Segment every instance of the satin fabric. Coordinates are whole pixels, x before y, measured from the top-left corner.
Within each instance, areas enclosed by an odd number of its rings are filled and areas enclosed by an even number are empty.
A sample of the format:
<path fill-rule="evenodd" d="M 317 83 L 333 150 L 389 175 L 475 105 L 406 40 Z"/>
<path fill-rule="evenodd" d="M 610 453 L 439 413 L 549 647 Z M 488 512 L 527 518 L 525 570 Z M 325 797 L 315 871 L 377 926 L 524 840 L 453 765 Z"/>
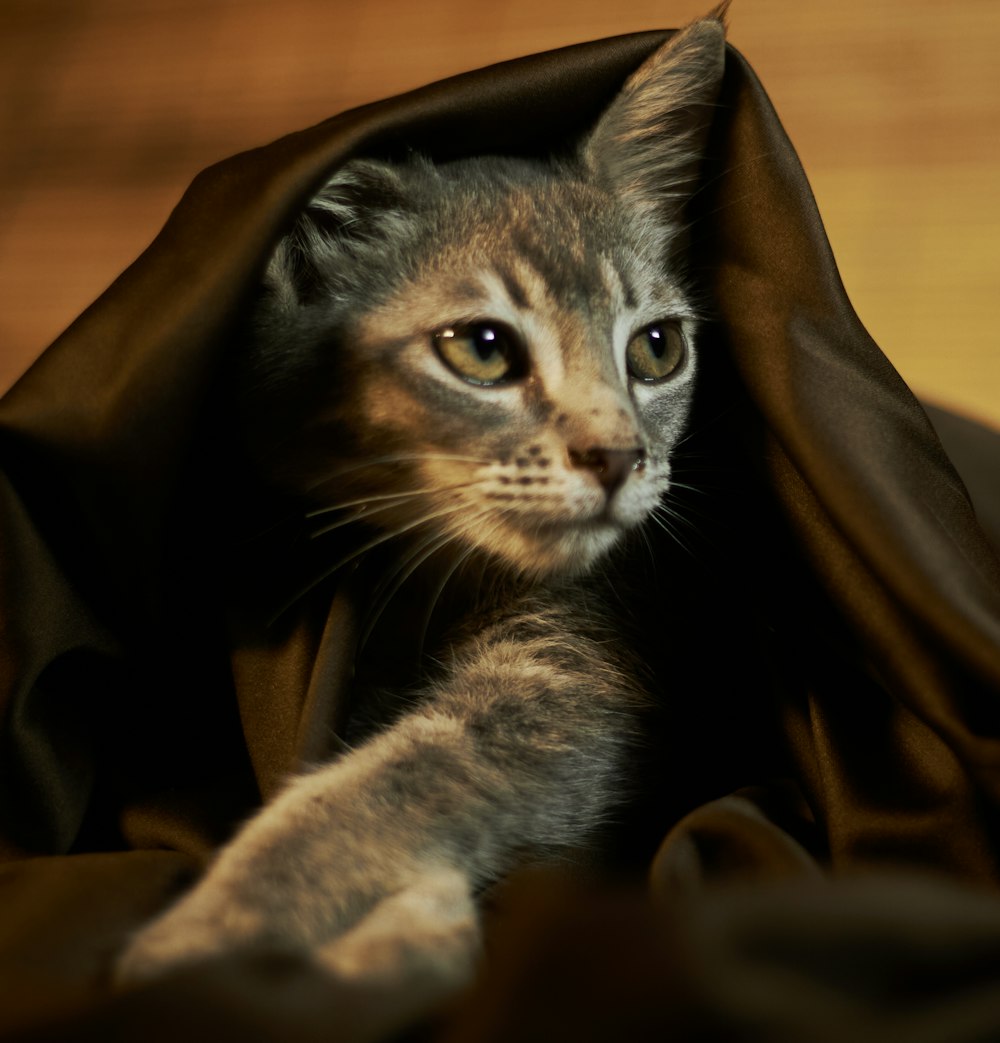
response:
<path fill-rule="evenodd" d="M 419 984 L 386 998 L 325 980 L 302 962 L 241 956 L 121 998 L 110 995 L 106 971 L 124 937 L 185 885 L 236 826 L 294 768 L 331 752 L 331 735 L 348 720 L 356 623 L 367 593 L 355 583 L 323 584 L 270 627 L 269 592 L 283 570 L 273 546 L 235 550 L 226 421 L 227 357 L 239 347 L 240 319 L 272 244 L 329 171 L 352 155 L 543 153 L 580 133 L 665 33 L 648 33 L 585 44 L 488 68 L 350 112 L 202 172 L 148 250 L 48 350 L 0 403 L 0 700 L 0 946 L 7 989 L 0 1028 L 14 1038 L 380 1039 L 419 1029 L 427 1038 L 663 1038 L 888 1038 L 922 1016 L 926 1039 L 970 1039 L 987 1028 L 996 949 L 1000 776 L 1000 563 L 929 417 L 864 330 L 845 295 L 807 181 L 763 89 L 744 59 L 731 48 L 697 214 L 696 260 L 717 312 L 688 466 L 708 491 L 693 561 L 659 541 L 644 600 L 649 664 L 663 696 L 661 732 L 622 844 L 632 852 L 627 886 L 530 878 L 505 890 L 488 915 L 494 958 L 480 988 L 454 1009 Z M 1000 436 L 940 413 L 935 418 L 988 520 L 994 517 Z M 898 981 L 917 967 L 923 987 L 900 991 Z M 863 957 L 877 972 L 865 980 L 852 970 Z"/>

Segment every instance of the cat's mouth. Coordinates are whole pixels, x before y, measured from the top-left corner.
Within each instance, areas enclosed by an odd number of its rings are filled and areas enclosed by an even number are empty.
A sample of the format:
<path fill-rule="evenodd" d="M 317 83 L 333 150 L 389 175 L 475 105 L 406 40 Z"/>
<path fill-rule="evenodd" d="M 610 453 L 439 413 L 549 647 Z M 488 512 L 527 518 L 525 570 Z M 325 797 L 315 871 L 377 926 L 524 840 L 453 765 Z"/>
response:
<path fill-rule="evenodd" d="M 454 460 L 445 469 L 439 461 L 427 469 L 425 483 L 455 489 L 454 499 L 436 500 L 430 517 L 439 517 L 441 527 L 469 551 L 479 551 L 498 566 L 528 577 L 584 574 L 635 526 L 646 520 L 653 509 L 666 478 L 661 467 L 634 467 L 612 486 L 580 468 L 560 470 L 541 448 L 533 455 L 527 449 L 511 467 L 489 466 L 470 480 Z"/>

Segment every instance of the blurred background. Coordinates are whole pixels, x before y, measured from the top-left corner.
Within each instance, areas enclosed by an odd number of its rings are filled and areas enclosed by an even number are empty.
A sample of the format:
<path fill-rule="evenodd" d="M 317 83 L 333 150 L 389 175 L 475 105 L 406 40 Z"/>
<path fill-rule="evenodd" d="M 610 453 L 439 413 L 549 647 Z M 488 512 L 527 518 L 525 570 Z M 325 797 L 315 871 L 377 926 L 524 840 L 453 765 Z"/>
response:
<path fill-rule="evenodd" d="M 640 29 L 673 27 L 704 13 L 714 0 L 542 0 L 282 0 L 0 0 L 0 392 L 149 243 L 197 170 L 217 160 L 353 106 L 487 63 L 566 44 Z M 930 399 L 1000 427 L 1000 339 L 996 314 L 1000 293 L 1000 1 L 985 0 L 734 0 L 730 38 L 751 61 L 772 97 L 810 177 L 847 289 L 863 321 L 911 386 Z"/>

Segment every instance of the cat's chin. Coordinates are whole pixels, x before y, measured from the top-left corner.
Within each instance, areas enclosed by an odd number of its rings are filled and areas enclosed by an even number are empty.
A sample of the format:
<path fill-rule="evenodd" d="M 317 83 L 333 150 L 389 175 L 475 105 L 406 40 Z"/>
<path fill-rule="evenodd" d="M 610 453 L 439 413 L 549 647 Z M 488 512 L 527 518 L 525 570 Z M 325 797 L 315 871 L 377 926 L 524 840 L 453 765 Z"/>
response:
<path fill-rule="evenodd" d="M 494 540 L 491 546 L 485 548 L 492 556 L 502 559 L 518 573 L 528 578 L 537 579 L 578 576 L 584 574 L 622 538 L 624 529 L 619 525 L 604 521 L 596 521 L 585 524 L 553 525 L 528 530 L 510 529 Z"/>

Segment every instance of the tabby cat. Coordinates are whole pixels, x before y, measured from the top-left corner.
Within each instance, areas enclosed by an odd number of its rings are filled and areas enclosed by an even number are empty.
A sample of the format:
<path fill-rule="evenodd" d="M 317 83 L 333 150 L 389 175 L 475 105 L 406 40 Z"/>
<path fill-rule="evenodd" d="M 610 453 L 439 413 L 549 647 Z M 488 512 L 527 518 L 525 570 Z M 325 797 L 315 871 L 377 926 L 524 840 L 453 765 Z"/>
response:
<path fill-rule="evenodd" d="M 434 163 L 417 155 L 396 163 L 356 158 L 337 171 L 274 252 L 261 296 L 246 373 L 261 404 L 261 455 L 273 481 L 300 492 L 318 544 L 330 539 L 330 572 L 378 554 L 395 563 L 383 593 L 405 605 L 410 584 L 428 594 L 431 615 L 466 578 L 465 620 L 425 660 L 425 673 L 391 721 L 351 738 L 352 748 L 288 785 L 225 846 L 195 889 L 135 937 L 119 963 L 119 979 L 133 982 L 222 952 L 259 947 L 304 953 L 338 975 L 371 980 L 416 961 L 457 981 L 472 971 L 479 943 L 475 895 L 522 859 L 581 844 L 606 820 L 624 792 L 643 688 L 611 611 L 602 620 L 594 566 L 655 513 L 671 481 L 670 456 L 686 429 L 696 370 L 699 311 L 686 274 L 686 202 L 694 191 L 725 57 L 722 18 L 712 15 L 674 35 L 634 73 L 573 154 L 546 159 L 489 156 Z"/>

